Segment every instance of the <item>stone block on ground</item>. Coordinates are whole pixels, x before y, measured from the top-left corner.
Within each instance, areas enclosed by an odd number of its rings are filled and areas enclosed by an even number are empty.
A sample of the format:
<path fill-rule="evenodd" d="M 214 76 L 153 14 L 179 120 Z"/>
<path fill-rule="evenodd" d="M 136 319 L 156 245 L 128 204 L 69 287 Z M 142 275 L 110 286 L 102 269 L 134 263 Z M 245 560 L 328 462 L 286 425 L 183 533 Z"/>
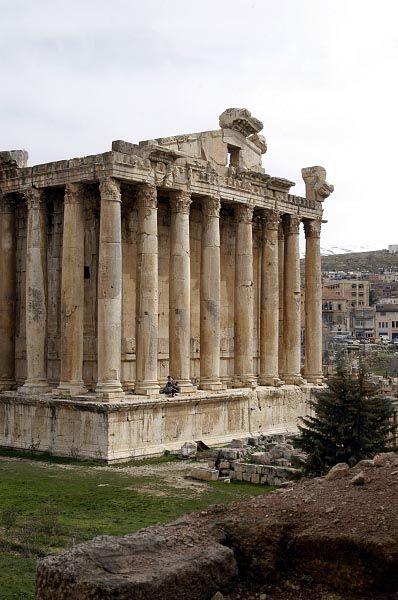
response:
<path fill-rule="evenodd" d="M 218 469 L 214 469 L 203 467 L 194 467 L 190 472 L 190 478 L 206 481 L 215 481 L 218 479 L 219 473 Z"/>
<path fill-rule="evenodd" d="M 188 441 L 190 442 L 185 442 L 182 446 L 180 452 L 180 456 L 185 459 L 193 458 L 196 457 L 197 451 L 197 443 L 194 441 Z"/>
<path fill-rule="evenodd" d="M 339 463 L 334 466 L 333 466 L 325 477 L 326 480 L 334 480 L 339 479 L 345 477 L 350 474 L 349 473 L 350 469 L 347 463 Z"/>

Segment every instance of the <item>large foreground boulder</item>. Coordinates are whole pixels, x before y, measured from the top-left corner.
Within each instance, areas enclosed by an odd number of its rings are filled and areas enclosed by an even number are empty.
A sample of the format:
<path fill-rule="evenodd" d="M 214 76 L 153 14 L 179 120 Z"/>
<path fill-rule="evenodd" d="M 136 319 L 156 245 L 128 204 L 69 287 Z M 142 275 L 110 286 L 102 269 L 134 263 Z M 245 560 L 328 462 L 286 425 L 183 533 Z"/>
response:
<path fill-rule="evenodd" d="M 218 506 L 183 518 L 169 525 L 152 527 L 127 536 L 116 538 L 104 536 L 78 546 L 60 556 L 46 558 L 40 562 L 37 573 L 37 600 L 148 600 L 210 600 L 218 590 L 228 599 L 261 598 L 265 589 L 267 600 L 297 598 L 309 600 L 325 596 L 313 594 L 308 582 L 314 586 L 325 585 L 345 599 L 353 597 L 377 599 L 396 598 L 398 590 L 398 456 L 390 453 L 388 457 L 379 456 L 374 462 L 364 461 L 338 479 L 303 480 L 287 489 L 226 506 Z M 354 485 L 352 480 L 361 474 L 361 485 Z M 285 586 L 292 584 L 295 580 L 293 596 Z M 305 590 L 300 592 L 300 580 L 305 578 Z"/>

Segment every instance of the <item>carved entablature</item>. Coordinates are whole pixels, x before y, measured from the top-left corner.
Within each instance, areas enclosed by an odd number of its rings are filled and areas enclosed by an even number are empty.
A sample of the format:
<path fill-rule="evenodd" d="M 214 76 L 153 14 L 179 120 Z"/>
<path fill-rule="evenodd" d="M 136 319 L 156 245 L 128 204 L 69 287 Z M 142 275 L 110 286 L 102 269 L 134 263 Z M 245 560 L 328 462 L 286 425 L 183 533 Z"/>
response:
<path fill-rule="evenodd" d="M 221 206 L 220 197 L 207 196 L 202 199 L 201 207 L 202 205 L 202 213 L 207 217 L 215 217 L 219 219 Z"/>
<path fill-rule="evenodd" d="M 138 189 L 137 198 L 137 202 L 139 207 L 151 209 L 157 209 L 157 191 L 155 186 L 148 184 L 142 184 Z"/>
<path fill-rule="evenodd" d="M 301 218 L 297 215 L 285 215 L 284 222 L 284 231 L 285 235 L 298 235 L 301 221 Z"/>
<path fill-rule="evenodd" d="M 110 177 L 109 178 L 105 178 L 101 180 L 99 185 L 101 200 L 120 202 L 121 200 L 120 186 L 120 182 L 114 178 Z"/>
<path fill-rule="evenodd" d="M 254 208 L 255 207 L 246 205 L 240 204 L 234 207 L 235 213 L 235 221 L 238 222 L 248 223 L 252 223 L 253 217 Z"/>
<path fill-rule="evenodd" d="M 189 214 L 190 206 L 192 202 L 191 198 L 191 194 L 187 191 L 179 190 L 180 191 L 173 192 L 170 196 L 170 205 L 172 213 L 178 213 Z"/>
<path fill-rule="evenodd" d="M 263 128 L 262 122 L 252 116 L 249 110 L 237 108 L 228 108 L 219 116 L 219 122 L 221 129 L 231 129 L 239 132 L 246 137 L 260 132 Z"/>
<path fill-rule="evenodd" d="M 295 185 L 295 183 L 291 181 L 284 178 L 274 177 L 269 177 L 266 186 L 268 189 L 285 193 L 288 193 L 291 187 Z"/>
<path fill-rule="evenodd" d="M 86 191 L 86 187 L 82 184 L 78 183 L 68 183 L 65 187 L 64 204 L 79 204 L 83 202 Z"/>
<path fill-rule="evenodd" d="M 10 213 L 14 211 L 15 203 L 14 199 L 11 195 L 3 194 L 0 191 L 0 213 Z"/>
<path fill-rule="evenodd" d="M 326 182 L 326 170 L 320 166 L 312 166 L 314 167 L 302 168 L 302 176 L 306 186 L 306 195 L 307 199 L 321 202 L 331 194 L 334 190 L 334 186 Z"/>
<path fill-rule="evenodd" d="M 33 188 L 33 187 L 23 191 L 22 194 L 26 202 L 27 207 L 28 211 L 33 210 L 37 210 L 43 207 L 45 200 L 45 192 L 43 189 Z"/>
<path fill-rule="evenodd" d="M 305 235 L 306 239 L 311 238 L 320 238 L 321 230 L 321 219 L 307 220 L 306 218 L 304 221 L 304 227 Z"/>
<path fill-rule="evenodd" d="M 263 227 L 267 230 L 278 230 L 279 224 L 279 214 L 277 211 L 271 210 L 266 209 L 266 210 L 261 211 L 261 218 L 263 225 Z"/>

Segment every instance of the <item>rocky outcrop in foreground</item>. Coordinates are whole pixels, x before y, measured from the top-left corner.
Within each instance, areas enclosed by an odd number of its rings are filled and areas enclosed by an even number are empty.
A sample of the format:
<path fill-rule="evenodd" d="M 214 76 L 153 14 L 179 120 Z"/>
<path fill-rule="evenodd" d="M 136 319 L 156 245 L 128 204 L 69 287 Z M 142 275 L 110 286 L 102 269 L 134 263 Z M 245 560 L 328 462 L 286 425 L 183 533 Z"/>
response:
<path fill-rule="evenodd" d="M 336 466 L 325 478 L 302 480 L 288 488 L 241 503 L 212 507 L 205 511 L 185 517 L 169 525 L 152 527 L 124 537 L 100 537 L 76 547 L 60 556 L 46 558 L 39 563 L 37 574 L 37 600 L 148 600 L 210 600 L 214 597 L 236 599 L 262 598 L 273 600 L 334 598 L 391 599 L 398 597 L 398 454 L 390 453 L 378 456 L 372 461 L 363 461 L 351 470 L 345 465 Z"/>

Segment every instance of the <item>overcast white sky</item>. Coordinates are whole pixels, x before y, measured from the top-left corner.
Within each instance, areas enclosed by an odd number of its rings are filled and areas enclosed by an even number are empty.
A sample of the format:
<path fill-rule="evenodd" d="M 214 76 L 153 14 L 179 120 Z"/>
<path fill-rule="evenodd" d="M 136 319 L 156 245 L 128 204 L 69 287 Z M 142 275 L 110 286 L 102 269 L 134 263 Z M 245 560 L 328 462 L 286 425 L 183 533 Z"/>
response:
<path fill-rule="evenodd" d="M 381 248 L 398 241 L 397 194 L 398 86 L 398 0 L 199 0 L 0 0 L 0 149 L 27 148 L 32 164 L 107 151 L 113 139 L 137 140 L 218 128 L 218 116 L 226 107 L 245 107 L 262 120 L 269 149 L 263 161 L 266 172 L 297 181 L 293 193 L 304 194 L 300 167 L 319 164 L 327 168 L 329 182 L 335 184 L 335 192 L 325 203 L 325 217 L 329 222 L 324 226 L 322 246 Z"/>

